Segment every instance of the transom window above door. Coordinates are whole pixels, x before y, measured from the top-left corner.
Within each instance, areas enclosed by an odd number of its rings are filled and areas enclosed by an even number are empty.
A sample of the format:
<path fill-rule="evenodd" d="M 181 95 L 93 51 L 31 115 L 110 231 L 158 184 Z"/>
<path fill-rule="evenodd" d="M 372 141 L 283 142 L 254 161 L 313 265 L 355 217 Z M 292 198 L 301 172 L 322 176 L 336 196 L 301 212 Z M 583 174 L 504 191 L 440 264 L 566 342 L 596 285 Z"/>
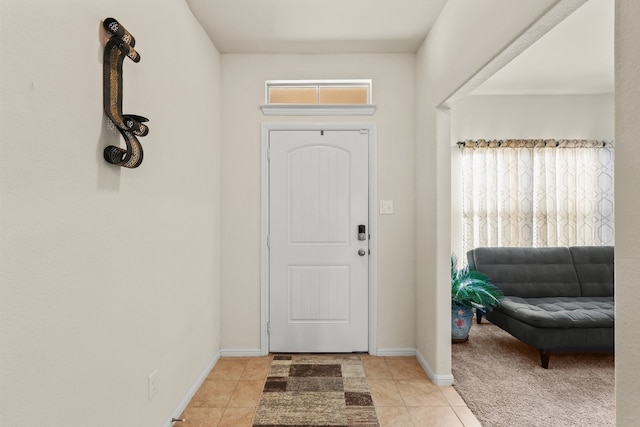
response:
<path fill-rule="evenodd" d="M 372 115 L 376 107 L 372 103 L 372 80 L 368 79 L 359 80 L 268 80 L 265 84 L 265 104 L 261 107 L 264 115 Z"/>

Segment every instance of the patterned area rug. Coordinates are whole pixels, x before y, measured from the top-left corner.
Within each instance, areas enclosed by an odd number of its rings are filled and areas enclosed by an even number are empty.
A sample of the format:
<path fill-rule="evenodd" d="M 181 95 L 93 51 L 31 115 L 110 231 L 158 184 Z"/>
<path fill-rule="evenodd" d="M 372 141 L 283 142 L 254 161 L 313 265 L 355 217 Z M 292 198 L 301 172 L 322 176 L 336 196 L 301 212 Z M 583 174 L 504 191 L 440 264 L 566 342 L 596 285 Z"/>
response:
<path fill-rule="evenodd" d="M 275 355 L 255 415 L 254 427 L 312 426 L 317 427 L 380 427 L 370 393 L 363 366 L 358 355 Z"/>

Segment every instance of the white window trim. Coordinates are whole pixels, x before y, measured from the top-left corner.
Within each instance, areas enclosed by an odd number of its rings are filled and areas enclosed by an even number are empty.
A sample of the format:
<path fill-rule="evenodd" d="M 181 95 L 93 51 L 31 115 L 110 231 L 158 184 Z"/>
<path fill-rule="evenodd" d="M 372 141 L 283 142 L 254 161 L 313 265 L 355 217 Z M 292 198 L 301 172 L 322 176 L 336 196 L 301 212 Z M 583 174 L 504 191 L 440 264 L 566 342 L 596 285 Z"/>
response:
<path fill-rule="evenodd" d="M 373 115 L 376 109 L 376 105 L 372 104 L 372 79 L 354 79 L 352 80 L 267 80 L 265 83 L 265 103 L 260 107 L 264 115 L 295 116 L 354 116 Z M 367 87 L 368 91 L 368 104 L 269 104 L 269 89 L 272 87 Z"/>
<path fill-rule="evenodd" d="M 353 116 L 370 115 L 374 114 L 376 107 L 375 105 L 353 105 L 349 104 L 327 105 L 289 104 L 266 104 L 261 106 L 263 114 L 269 116 L 275 115 L 284 116 L 345 116 L 349 115 Z"/>

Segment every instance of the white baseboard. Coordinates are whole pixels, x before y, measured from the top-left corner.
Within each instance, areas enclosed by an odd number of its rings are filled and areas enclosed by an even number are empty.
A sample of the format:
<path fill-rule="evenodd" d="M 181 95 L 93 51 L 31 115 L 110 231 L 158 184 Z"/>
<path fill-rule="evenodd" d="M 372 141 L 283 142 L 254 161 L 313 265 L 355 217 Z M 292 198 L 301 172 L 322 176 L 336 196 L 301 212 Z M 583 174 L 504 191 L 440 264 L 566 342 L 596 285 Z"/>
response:
<path fill-rule="evenodd" d="M 425 359 L 420 353 L 419 351 L 416 351 L 416 357 L 419 362 L 433 383 L 438 386 L 448 386 L 453 385 L 454 381 L 453 375 L 449 374 L 447 375 L 436 375 L 431 368 Z"/>
<path fill-rule="evenodd" d="M 172 415 L 163 425 L 163 427 L 173 427 L 175 426 L 170 420 L 174 418 L 179 418 L 180 414 L 182 414 L 197 391 L 201 386 L 213 368 L 221 357 L 252 357 L 261 356 L 261 349 L 221 349 L 216 354 L 212 360 L 207 365 L 204 370 L 189 389 L 172 413 Z"/>
<path fill-rule="evenodd" d="M 391 348 L 389 349 L 378 349 L 376 355 L 381 357 L 388 356 L 386 357 L 399 356 L 416 356 L 416 348 Z"/>
<path fill-rule="evenodd" d="M 220 352 L 221 357 L 257 357 L 262 356 L 261 349 L 221 349 Z"/>
<path fill-rule="evenodd" d="M 203 371 L 196 380 L 195 382 L 189 389 L 176 408 L 172 413 L 171 417 L 163 424 L 163 427 L 173 427 L 174 425 L 171 420 L 174 418 L 178 418 L 184 411 L 195 394 L 201 386 L 221 356 L 221 351 L 218 351 L 211 361 L 207 365 Z"/>
<path fill-rule="evenodd" d="M 411 348 L 397 348 L 395 349 L 378 349 L 376 356 L 415 356 L 433 384 L 440 386 L 448 386 L 453 384 L 453 377 L 451 374 L 447 375 L 436 375 L 424 358 L 417 349 Z"/>

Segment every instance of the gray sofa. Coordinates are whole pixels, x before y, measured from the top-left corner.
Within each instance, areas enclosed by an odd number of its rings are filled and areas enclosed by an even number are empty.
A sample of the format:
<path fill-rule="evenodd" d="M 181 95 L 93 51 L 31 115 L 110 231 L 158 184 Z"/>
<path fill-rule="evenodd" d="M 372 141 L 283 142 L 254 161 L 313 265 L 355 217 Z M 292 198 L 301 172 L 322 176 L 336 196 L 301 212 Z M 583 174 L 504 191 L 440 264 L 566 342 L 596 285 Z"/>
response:
<path fill-rule="evenodd" d="M 609 352 L 614 350 L 614 247 L 583 247 L 524 248 L 516 247 L 482 247 L 468 251 L 467 256 L 469 266 L 487 275 L 495 285 L 503 290 L 505 297 L 497 307 L 485 314 L 487 319 L 520 340 L 539 350 L 542 368 L 548 368 L 550 352 L 576 351 L 580 352 L 595 351 Z M 482 313 L 477 311 L 477 320 L 481 323 Z"/>

